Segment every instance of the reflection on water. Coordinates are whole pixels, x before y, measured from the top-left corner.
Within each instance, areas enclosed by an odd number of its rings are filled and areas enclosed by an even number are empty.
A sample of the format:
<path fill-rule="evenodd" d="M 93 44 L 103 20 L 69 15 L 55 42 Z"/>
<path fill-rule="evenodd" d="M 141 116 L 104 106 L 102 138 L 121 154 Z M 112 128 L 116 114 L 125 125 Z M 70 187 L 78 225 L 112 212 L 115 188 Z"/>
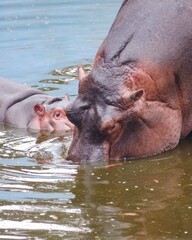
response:
<path fill-rule="evenodd" d="M 78 66 L 69 66 L 71 67 L 66 67 L 62 69 L 56 69 L 51 72 L 52 75 L 56 75 L 68 77 L 72 77 L 76 79 L 77 79 L 77 70 Z M 92 67 L 92 65 L 90 64 L 84 64 L 83 67 L 87 72 L 90 72 Z"/>
<path fill-rule="evenodd" d="M 27 166 L 24 159 L 17 159 L 17 163 L 8 160 L 1 169 L 0 174 L 2 183 L 0 185 L 1 193 L 3 193 L 0 198 L 1 203 L 0 210 L 1 221 L 0 228 L 0 235 L 9 236 L 19 236 L 17 239 L 21 239 L 20 236 L 27 236 L 23 239 L 27 239 L 34 234 L 40 238 L 38 239 L 48 239 L 50 232 L 52 237 L 55 235 L 60 239 L 65 236 L 74 236 L 81 231 L 86 232 L 90 230 L 85 226 L 80 226 L 73 220 L 78 218 L 81 213 L 81 209 L 68 205 L 74 197 L 74 196 L 70 189 L 74 187 L 74 182 L 77 171 L 77 166 L 71 167 L 65 163 L 50 163 L 46 165 L 36 165 L 35 162 L 31 163 L 29 162 Z"/>
<path fill-rule="evenodd" d="M 89 226 L 94 230 L 87 239 L 177 239 L 189 239 L 192 235 L 191 223 L 192 217 L 192 205 L 191 196 L 192 192 L 189 189 L 191 185 L 191 171 L 188 169 L 192 159 L 192 145 L 190 141 L 184 143 L 178 148 L 172 151 L 153 158 L 127 162 L 113 167 L 99 167 L 85 166 L 79 170 L 76 180 L 76 186 L 72 191 L 75 196 L 72 200 L 74 206 L 83 206 L 83 216 L 89 222 Z M 189 192 L 184 191 L 188 187 Z"/>
<path fill-rule="evenodd" d="M 66 152 L 71 140 L 71 134 L 64 133 L 52 134 L 30 132 L 1 126 L 0 131 L 0 239 L 62 239 L 92 239 L 150 240 L 159 239 L 192 239 L 192 142 L 190 138 L 184 141 L 174 150 L 154 157 L 133 161 L 109 163 L 101 162 L 76 164 L 65 160 Z M 34 1 L 9 0 L 0 2 L 1 11 L 0 16 L 0 48 L 1 52 L 0 65 L 0 75 L 48 91 L 51 95 L 64 96 L 67 92 L 73 100 L 76 95 L 78 83 L 76 73 L 77 66 L 82 64 L 89 72 L 92 66 L 93 58 L 99 45 L 104 38 L 120 5 L 121 0 L 110 0 L 100 1 L 84 0 L 78 1 L 74 0 Z"/>
<path fill-rule="evenodd" d="M 33 236 L 38 236 L 38 239 L 144 239 L 190 239 L 192 235 L 191 225 L 192 215 L 191 187 L 192 183 L 192 143 L 190 138 L 182 142 L 175 150 L 153 157 L 134 161 L 112 162 L 107 163 L 103 162 L 75 164 L 65 161 L 61 150 L 65 144 L 65 137 L 67 145 L 71 136 L 38 136 L 29 133 L 22 136 L 19 130 L 9 130 L 10 137 L 1 134 L 1 150 L 7 150 L 1 153 L 0 168 L 0 233 L 1 239 L 12 239 L 11 236 L 15 236 L 19 239 L 28 239 Z"/>
<path fill-rule="evenodd" d="M 71 133 L 63 132 L 59 132 L 54 134 L 42 133 L 31 133 L 26 130 L 22 129 L 16 129 L 2 126 L 0 133 L 0 158 L 10 158 L 27 157 L 34 158 L 37 160 L 44 159 L 44 161 L 52 160 L 57 158 L 62 158 L 64 157 L 69 146 L 71 141 L 72 135 Z"/>
<path fill-rule="evenodd" d="M 44 79 L 39 81 L 40 83 L 57 84 L 64 84 L 66 85 L 72 82 L 78 78 L 77 75 L 77 70 L 79 66 L 70 66 L 60 69 L 56 69 L 52 71 L 51 72 L 50 74 L 56 78 L 51 77 L 53 78 Z M 39 87 L 39 89 L 46 91 L 51 91 L 56 90 L 59 88 L 53 87 Z M 85 69 L 88 74 L 93 66 L 90 64 L 86 64 L 82 65 L 84 69 Z M 73 95 L 72 93 L 70 94 L 71 96 L 75 95 L 76 96 L 74 91 Z"/>

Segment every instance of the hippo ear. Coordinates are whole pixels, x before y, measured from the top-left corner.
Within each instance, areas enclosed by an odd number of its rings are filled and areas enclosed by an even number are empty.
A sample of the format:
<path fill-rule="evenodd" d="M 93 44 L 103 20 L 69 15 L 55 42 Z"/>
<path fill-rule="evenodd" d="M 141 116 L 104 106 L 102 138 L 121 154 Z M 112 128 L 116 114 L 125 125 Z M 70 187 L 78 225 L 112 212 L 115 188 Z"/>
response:
<path fill-rule="evenodd" d="M 78 66 L 77 72 L 78 78 L 81 82 L 86 76 L 86 72 L 85 69 L 81 66 L 79 68 Z"/>
<path fill-rule="evenodd" d="M 36 104 L 34 107 L 34 110 L 37 115 L 42 116 L 45 114 L 45 107 L 44 106 L 40 104 Z"/>
<path fill-rule="evenodd" d="M 124 94 L 123 99 L 124 103 L 128 106 L 132 104 L 140 99 L 144 93 L 144 90 L 143 89 L 139 89 L 139 90 L 128 92 L 128 91 Z"/>
<path fill-rule="evenodd" d="M 69 101 L 70 101 L 70 98 L 68 94 L 67 93 L 64 97 L 64 100 Z"/>

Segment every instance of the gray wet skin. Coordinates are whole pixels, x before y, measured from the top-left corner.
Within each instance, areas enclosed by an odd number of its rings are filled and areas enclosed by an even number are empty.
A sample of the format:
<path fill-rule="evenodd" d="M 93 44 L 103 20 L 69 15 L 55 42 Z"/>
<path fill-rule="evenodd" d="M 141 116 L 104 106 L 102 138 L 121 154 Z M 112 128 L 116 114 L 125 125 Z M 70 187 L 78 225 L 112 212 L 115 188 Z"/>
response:
<path fill-rule="evenodd" d="M 0 78 L 0 123 L 4 123 L 11 126 L 18 128 L 25 128 L 39 131 L 43 130 L 51 132 L 56 131 L 71 130 L 73 129 L 73 125 L 66 116 L 66 108 L 70 102 L 67 97 L 63 98 L 58 98 L 50 96 L 43 92 L 34 88 L 21 84 L 19 84 L 3 78 Z"/>
<path fill-rule="evenodd" d="M 67 110 L 67 115 L 70 121 L 75 124 L 74 137 L 68 153 L 68 159 L 75 161 L 84 160 L 89 161 L 129 158 L 135 158 L 157 154 L 175 148 L 178 144 L 180 139 L 186 137 L 192 130 L 192 46 L 191 42 L 192 36 L 192 0 L 125 0 L 122 5 L 112 26 L 107 36 L 101 45 L 96 55 L 93 68 L 90 74 L 86 74 L 83 68 L 79 68 L 79 88 L 77 98 Z"/>

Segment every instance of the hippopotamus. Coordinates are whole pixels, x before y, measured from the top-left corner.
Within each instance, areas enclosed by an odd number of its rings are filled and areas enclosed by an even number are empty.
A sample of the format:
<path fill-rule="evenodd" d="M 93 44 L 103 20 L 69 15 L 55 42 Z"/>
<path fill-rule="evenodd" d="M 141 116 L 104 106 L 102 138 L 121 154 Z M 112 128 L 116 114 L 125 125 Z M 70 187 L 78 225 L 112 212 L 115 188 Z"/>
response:
<path fill-rule="evenodd" d="M 66 116 L 66 112 L 65 110 L 70 101 L 68 97 L 60 98 L 47 95 L 46 93 L 37 89 L 28 86 L 23 84 L 19 84 L 3 78 L 0 78 L 0 122 L 17 128 L 25 128 L 33 130 L 44 130 L 49 132 L 58 131 L 68 131 L 73 129 L 73 125 Z"/>
<path fill-rule="evenodd" d="M 82 67 L 78 68 L 79 84 L 77 97 L 67 110 L 67 117 L 75 126 L 73 139 L 66 158 L 75 161 L 83 160 L 87 161 L 92 160 L 126 159 L 143 157 L 157 154 L 175 148 L 181 139 L 187 136 L 192 130 L 192 6 L 192 0 L 125 0 L 122 4 L 114 22 L 111 27 L 107 36 L 101 45 L 96 55 L 91 72 L 87 74 Z"/>

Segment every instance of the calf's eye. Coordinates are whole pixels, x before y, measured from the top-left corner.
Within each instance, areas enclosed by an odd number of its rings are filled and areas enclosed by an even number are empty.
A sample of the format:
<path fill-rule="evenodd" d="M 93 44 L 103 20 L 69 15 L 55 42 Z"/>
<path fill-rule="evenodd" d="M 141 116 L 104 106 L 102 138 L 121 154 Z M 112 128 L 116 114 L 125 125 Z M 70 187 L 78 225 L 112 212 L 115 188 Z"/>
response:
<path fill-rule="evenodd" d="M 56 111 L 54 115 L 54 118 L 57 120 L 61 118 L 62 116 L 61 112 L 60 111 Z"/>

